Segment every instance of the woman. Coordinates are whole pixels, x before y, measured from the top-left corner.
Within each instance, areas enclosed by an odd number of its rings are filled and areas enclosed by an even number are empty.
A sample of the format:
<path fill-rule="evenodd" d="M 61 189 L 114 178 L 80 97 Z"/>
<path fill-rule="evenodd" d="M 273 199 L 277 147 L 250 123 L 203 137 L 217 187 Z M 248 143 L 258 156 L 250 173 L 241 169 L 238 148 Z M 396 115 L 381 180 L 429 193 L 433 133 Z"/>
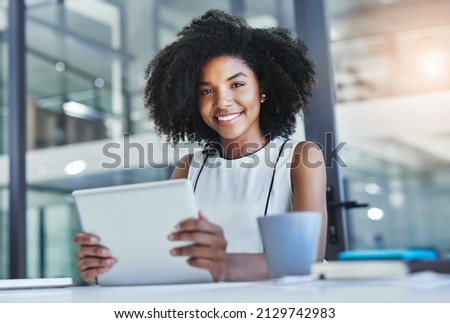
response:
<path fill-rule="evenodd" d="M 187 138 L 204 146 L 203 151 L 185 156 L 178 163 L 171 178 L 190 178 L 200 210 L 198 218 L 187 219 L 176 226 L 176 230 L 168 235 L 168 240 L 192 242 L 189 246 L 172 249 L 171 255 L 187 257 L 189 265 L 209 270 L 216 281 L 236 281 L 268 279 L 268 270 L 257 229 L 256 217 L 292 211 L 316 211 L 322 213 L 322 224 L 318 260 L 324 258 L 326 241 L 326 176 L 322 153 L 316 145 L 307 141 L 295 142 L 286 138 L 295 131 L 296 116 L 306 111 L 306 105 L 315 83 L 314 70 L 304 45 L 283 28 L 255 29 L 248 26 L 244 20 L 213 9 L 194 20 L 179 33 L 176 41 L 163 49 L 150 63 L 146 71 L 145 104 L 158 132 L 165 135 L 175 144 Z M 89 283 L 94 283 L 97 276 L 111 268 L 115 262 L 107 247 L 101 246 L 98 238 L 82 232 L 74 238 L 80 246 L 78 267 L 83 279 Z"/>

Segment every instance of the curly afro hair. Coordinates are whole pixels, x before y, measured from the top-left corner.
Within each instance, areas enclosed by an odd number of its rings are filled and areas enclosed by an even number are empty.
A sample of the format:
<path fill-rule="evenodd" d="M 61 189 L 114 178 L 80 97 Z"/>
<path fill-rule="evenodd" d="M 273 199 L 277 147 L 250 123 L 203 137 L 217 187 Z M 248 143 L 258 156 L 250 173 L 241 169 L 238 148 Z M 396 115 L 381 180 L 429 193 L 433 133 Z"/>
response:
<path fill-rule="evenodd" d="M 185 140 L 202 144 L 219 141 L 218 134 L 206 125 L 199 114 L 197 86 L 200 70 L 205 63 L 212 58 L 225 55 L 241 59 L 256 75 L 259 81 L 261 90 L 268 96 L 261 108 L 260 117 L 260 125 L 263 133 L 272 137 L 281 136 L 287 137 L 295 131 L 296 116 L 306 111 L 307 102 L 315 85 L 315 74 L 313 64 L 308 57 L 306 45 L 287 30 L 280 28 L 251 28 L 243 18 L 232 16 L 220 10 L 210 10 L 200 17 L 195 19 L 178 33 L 176 41 L 162 49 L 150 62 L 145 72 L 144 103 L 149 112 L 149 117 L 154 120 L 157 132 L 164 135 L 175 144 Z"/>

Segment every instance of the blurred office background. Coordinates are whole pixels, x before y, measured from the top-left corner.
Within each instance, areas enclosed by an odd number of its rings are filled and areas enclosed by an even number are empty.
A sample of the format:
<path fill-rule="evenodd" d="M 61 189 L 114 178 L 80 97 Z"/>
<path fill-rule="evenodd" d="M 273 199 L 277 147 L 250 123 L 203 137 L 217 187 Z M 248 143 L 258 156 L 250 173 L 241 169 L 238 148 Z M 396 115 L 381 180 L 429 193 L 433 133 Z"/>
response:
<path fill-rule="evenodd" d="M 143 75 L 146 65 L 159 49 L 174 39 L 177 31 L 194 17 L 211 8 L 218 8 L 246 17 L 253 26 L 280 26 L 295 31 L 293 0 L 219 0 L 213 1 L 191 0 L 26 0 L 27 146 L 27 268 L 29 277 L 77 276 L 73 236 L 80 228 L 70 194 L 72 190 L 165 179 L 169 176 L 174 155 L 169 156 L 168 167 L 142 167 L 138 149 L 133 150 L 129 167 L 104 168 L 101 163 L 112 161 L 103 154 L 103 146 L 111 141 L 123 143 L 123 133 L 130 134 L 129 141 L 143 144 L 159 141 L 143 107 L 142 98 Z M 368 203 L 370 207 L 348 210 L 347 220 L 350 249 L 422 247 L 433 247 L 444 257 L 450 257 L 450 92 L 450 0 L 327 0 L 330 46 L 334 67 L 336 98 L 336 123 L 340 142 L 346 143 L 338 153 L 343 162 L 344 187 L 347 199 Z M 0 278 L 8 278 L 8 100 L 7 95 L 8 65 L 8 0 L 0 0 Z M 164 158 L 162 146 L 147 148 L 155 154 L 152 158 L 160 161 Z M 298 136 L 303 136 L 300 122 Z"/>

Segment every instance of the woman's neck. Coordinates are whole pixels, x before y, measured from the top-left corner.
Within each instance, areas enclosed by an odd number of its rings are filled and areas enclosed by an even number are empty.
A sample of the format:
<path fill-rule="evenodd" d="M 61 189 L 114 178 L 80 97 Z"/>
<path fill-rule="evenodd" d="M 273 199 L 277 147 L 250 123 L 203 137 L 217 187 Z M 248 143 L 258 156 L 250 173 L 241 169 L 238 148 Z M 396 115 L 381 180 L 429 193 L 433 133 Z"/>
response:
<path fill-rule="evenodd" d="M 238 138 L 233 139 L 229 139 L 221 138 L 221 144 L 222 150 L 221 154 L 223 158 L 229 159 L 233 159 L 248 155 L 262 148 L 269 140 L 268 136 L 261 135 L 251 138 L 244 140 L 236 139 Z"/>

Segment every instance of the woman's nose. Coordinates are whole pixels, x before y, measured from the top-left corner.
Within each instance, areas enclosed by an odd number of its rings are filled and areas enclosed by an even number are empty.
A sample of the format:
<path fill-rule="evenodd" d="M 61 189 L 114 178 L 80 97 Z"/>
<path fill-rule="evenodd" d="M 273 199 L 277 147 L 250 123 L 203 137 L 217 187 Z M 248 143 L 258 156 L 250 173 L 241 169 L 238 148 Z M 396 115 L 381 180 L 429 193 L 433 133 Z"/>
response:
<path fill-rule="evenodd" d="M 232 104 L 233 100 L 231 92 L 227 89 L 224 89 L 216 91 L 216 107 L 222 109 L 230 107 Z"/>

